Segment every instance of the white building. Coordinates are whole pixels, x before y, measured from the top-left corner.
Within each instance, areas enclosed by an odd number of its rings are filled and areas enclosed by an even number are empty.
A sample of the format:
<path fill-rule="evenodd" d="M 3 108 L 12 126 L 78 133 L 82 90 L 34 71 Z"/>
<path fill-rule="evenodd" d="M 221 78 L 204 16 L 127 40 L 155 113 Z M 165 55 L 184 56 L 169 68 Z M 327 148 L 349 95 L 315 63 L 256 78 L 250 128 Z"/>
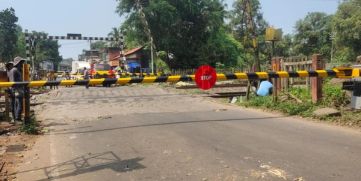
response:
<path fill-rule="evenodd" d="M 48 61 L 44 61 L 39 63 L 40 70 L 50 71 L 54 71 L 54 66 L 53 62 Z"/>
<path fill-rule="evenodd" d="M 81 71 L 85 68 L 84 67 L 88 69 L 90 69 L 90 63 L 85 61 L 73 61 L 72 64 L 72 68 L 71 73 L 74 74 L 79 72 L 83 72 Z"/>

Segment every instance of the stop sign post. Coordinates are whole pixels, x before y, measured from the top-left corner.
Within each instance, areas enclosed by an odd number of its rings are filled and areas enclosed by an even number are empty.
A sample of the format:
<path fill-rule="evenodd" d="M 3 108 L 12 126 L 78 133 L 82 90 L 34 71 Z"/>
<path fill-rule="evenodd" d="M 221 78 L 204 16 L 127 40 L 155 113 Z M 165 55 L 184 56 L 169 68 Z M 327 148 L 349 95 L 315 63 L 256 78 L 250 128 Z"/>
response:
<path fill-rule="evenodd" d="M 200 89 L 206 90 L 210 89 L 215 85 L 217 78 L 216 70 L 212 67 L 208 65 L 203 65 L 198 68 L 195 74 L 195 81 L 197 85 Z"/>

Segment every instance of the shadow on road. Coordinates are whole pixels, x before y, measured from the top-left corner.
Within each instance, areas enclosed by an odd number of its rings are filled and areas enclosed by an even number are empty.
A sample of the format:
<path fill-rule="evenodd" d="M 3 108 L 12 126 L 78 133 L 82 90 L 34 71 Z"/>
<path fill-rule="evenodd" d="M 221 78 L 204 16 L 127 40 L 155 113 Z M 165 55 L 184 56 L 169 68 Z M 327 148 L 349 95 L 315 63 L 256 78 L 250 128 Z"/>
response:
<path fill-rule="evenodd" d="M 232 122 L 246 120 L 261 120 L 268 119 L 285 118 L 290 116 L 279 116 L 277 117 L 260 117 L 256 118 L 252 117 L 253 118 L 234 118 L 230 119 L 212 120 L 206 120 L 186 121 L 181 121 L 171 122 L 159 123 L 147 124 L 139 125 L 127 126 L 110 128 L 102 129 L 91 130 L 81 131 L 58 132 L 55 131 L 50 134 L 54 135 L 75 134 L 90 133 L 97 132 L 110 131 L 117 130 L 134 128 L 147 127 L 165 126 L 170 125 L 189 124 L 198 123 L 217 122 Z M 61 130 L 64 131 L 68 131 L 66 130 Z"/>
<path fill-rule="evenodd" d="M 42 181 L 53 179 L 60 179 L 64 178 L 83 174 L 87 173 L 94 172 L 105 169 L 111 169 L 117 172 L 126 172 L 134 170 L 147 168 L 138 162 L 142 161 L 144 158 L 139 157 L 125 160 L 121 160 L 117 155 L 110 151 L 108 152 L 93 154 L 90 153 L 73 159 L 71 160 L 54 165 L 46 167 L 18 172 L 17 174 L 30 173 L 38 171 L 43 171 L 45 175 L 45 178 L 39 180 Z"/>

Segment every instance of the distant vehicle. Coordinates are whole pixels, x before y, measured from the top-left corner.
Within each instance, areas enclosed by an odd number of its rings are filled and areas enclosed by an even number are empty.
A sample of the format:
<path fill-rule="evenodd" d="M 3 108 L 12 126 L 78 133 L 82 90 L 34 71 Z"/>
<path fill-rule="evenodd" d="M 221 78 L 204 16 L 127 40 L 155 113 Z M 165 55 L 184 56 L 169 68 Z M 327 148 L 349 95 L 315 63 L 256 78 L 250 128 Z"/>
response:
<path fill-rule="evenodd" d="M 65 75 L 65 71 L 58 71 L 55 73 L 57 78 L 60 79 L 62 79 Z"/>
<path fill-rule="evenodd" d="M 92 76 L 92 77 L 96 79 L 101 78 L 115 78 L 115 72 L 114 72 L 109 64 L 95 64 L 92 66 L 93 68 L 90 73 Z"/>

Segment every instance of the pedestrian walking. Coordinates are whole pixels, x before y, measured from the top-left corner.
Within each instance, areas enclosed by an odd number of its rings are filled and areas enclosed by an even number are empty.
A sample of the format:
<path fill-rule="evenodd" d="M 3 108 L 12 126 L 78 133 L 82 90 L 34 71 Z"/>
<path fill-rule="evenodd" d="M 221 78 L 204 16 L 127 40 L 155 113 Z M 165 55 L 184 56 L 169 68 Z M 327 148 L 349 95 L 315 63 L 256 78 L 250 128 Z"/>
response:
<path fill-rule="evenodd" d="M 48 71 L 46 75 L 47 81 L 51 81 L 52 79 L 51 71 Z M 53 86 L 49 86 L 49 87 L 52 91 L 53 87 Z"/>
<path fill-rule="evenodd" d="M 85 80 L 89 80 L 90 74 L 89 76 L 89 72 L 85 66 L 83 71 L 84 79 Z M 89 82 L 86 86 L 86 89 L 90 88 L 89 87 Z"/>
<path fill-rule="evenodd" d="M 65 76 L 64 76 L 66 80 L 71 80 L 71 76 L 69 72 L 65 72 Z M 71 85 L 67 85 L 66 87 L 73 87 Z"/>
<path fill-rule="evenodd" d="M 12 87 L 10 93 L 11 91 L 11 107 L 13 118 L 14 119 L 13 122 L 21 122 L 22 105 L 23 101 L 24 93 L 24 87 Z M 11 69 L 8 73 L 9 81 L 12 82 L 21 82 L 23 81 L 22 72 L 23 63 L 25 62 L 25 59 L 20 57 L 16 57 L 13 62 L 13 66 Z"/>
<path fill-rule="evenodd" d="M 15 119 L 15 115 L 13 110 L 13 106 L 15 103 L 15 95 L 14 95 L 11 87 L 10 87 L 6 89 L 6 93 L 9 95 L 10 103 L 10 109 L 12 116 L 13 120 Z M 12 69 L 14 65 L 13 62 L 9 62 L 5 64 L 7 75 L 8 81 L 10 80 L 9 78 L 11 74 L 10 73 L 10 72 Z"/>
<path fill-rule="evenodd" d="M 56 81 L 57 79 L 57 73 L 56 75 L 55 71 L 51 71 L 51 79 L 52 81 Z M 52 87 L 54 88 L 52 89 L 58 89 L 58 86 L 56 85 Z"/>

